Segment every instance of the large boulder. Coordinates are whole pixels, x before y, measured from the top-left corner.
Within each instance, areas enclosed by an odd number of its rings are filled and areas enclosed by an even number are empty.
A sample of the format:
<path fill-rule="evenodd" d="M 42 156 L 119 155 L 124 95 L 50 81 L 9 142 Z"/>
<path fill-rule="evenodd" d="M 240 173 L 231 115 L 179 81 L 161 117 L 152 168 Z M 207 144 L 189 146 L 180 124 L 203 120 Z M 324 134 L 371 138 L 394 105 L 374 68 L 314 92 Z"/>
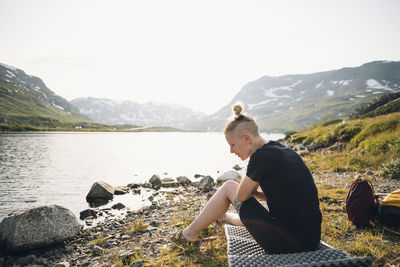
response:
<path fill-rule="evenodd" d="M 157 189 L 159 189 L 161 186 L 162 182 L 160 178 L 161 177 L 157 175 L 153 175 L 149 180 L 149 182 L 152 186 L 152 188 Z"/>
<path fill-rule="evenodd" d="M 217 178 L 217 182 L 220 183 L 228 180 L 239 181 L 241 177 L 239 173 L 235 171 L 231 170 L 224 173 L 220 176 Z"/>
<path fill-rule="evenodd" d="M 159 175 L 154 175 L 149 179 L 149 183 L 153 185 L 160 185 L 162 182 Z"/>
<path fill-rule="evenodd" d="M 93 184 L 89 192 L 86 197 L 87 202 L 91 203 L 96 202 L 107 202 L 108 200 L 112 200 L 114 195 L 115 190 L 112 186 L 102 181 L 98 181 Z"/>
<path fill-rule="evenodd" d="M 63 207 L 56 205 L 50 205 L 46 206 L 42 206 L 29 209 L 15 211 L 4 218 L 0 224 L 0 242 L 5 244 L 8 249 L 12 251 L 18 251 L 27 250 L 54 245 L 68 239 L 72 238 L 79 233 L 83 226 L 78 221 L 74 214 L 69 210 Z"/>
<path fill-rule="evenodd" d="M 214 179 L 210 176 L 204 176 L 206 177 L 202 178 L 199 184 L 199 188 L 203 190 L 204 192 L 208 192 L 208 191 L 212 190 L 212 189 L 215 184 Z"/>

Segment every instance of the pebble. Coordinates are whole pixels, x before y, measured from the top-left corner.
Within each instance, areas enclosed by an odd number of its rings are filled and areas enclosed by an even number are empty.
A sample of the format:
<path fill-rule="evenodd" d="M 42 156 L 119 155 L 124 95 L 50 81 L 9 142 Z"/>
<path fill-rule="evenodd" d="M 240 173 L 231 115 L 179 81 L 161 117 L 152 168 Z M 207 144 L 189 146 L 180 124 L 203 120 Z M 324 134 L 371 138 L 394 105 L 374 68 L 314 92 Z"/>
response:
<path fill-rule="evenodd" d="M 70 267 L 70 263 L 68 262 L 60 262 L 58 263 L 53 266 L 54 267 Z"/>
<path fill-rule="evenodd" d="M 94 246 L 92 250 L 93 257 L 94 256 L 101 256 L 103 254 L 103 250 L 102 248 L 98 246 Z"/>
<path fill-rule="evenodd" d="M 131 266 L 132 267 L 141 267 L 143 263 L 142 262 L 141 260 L 137 260 L 139 261 L 135 261 Z"/>

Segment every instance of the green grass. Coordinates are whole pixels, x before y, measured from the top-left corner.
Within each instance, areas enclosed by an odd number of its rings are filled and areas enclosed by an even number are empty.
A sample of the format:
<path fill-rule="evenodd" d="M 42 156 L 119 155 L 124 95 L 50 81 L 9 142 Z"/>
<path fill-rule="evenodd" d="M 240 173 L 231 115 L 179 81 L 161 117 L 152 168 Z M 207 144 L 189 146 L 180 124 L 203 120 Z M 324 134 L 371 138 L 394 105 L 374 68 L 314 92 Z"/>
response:
<path fill-rule="evenodd" d="M 350 120 L 334 123 L 324 126 L 324 121 L 320 124 L 292 134 L 287 140 L 294 143 L 304 143 L 306 144 L 321 143 L 328 147 L 340 141 L 345 144 L 345 150 L 337 152 L 328 151 L 324 154 L 315 153 L 308 156 L 310 168 L 315 171 L 355 171 L 362 172 L 372 169 L 379 170 L 386 164 L 398 158 L 400 150 L 400 112 L 390 114 L 371 118 Z"/>
<path fill-rule="evenodd" d="M 137 220 L 130 226 L 128 230 L 128 234 L 131 235 L 138 234 L 146 232 L 147 228 L 148 228 L 148 224 L 147 224 L 142 220 Z"/>
<path fill-rule="evenodd" d="M 373 220 L 368 228 L 362 229 L 358 229 L 348 220 L 346 212 L 344 210 L 344 204 L 348 189 L 344 188 L 345 182 L 336 186 L 332 186 L 324 184 L 318 186 L 321 211 L 323 215 L 322 228 L 322 235 L 321 239 L 332 246 L 344 250 L 354 257 L 360 257 L 369 256 L 373 258 L 373 266 L 400 266 L 400 245 L 398 245 L 400 240 L 400 234 L 398 230 L 384 227 L 380 224 Z"/>
<path fill-rule="evenodd" d="M 101 237 L 98 238 L 89 242 L 88 245 L 90 247 L 98 246 L 102 247 L 106 242 L 107 240 L 105 238 Z"/>

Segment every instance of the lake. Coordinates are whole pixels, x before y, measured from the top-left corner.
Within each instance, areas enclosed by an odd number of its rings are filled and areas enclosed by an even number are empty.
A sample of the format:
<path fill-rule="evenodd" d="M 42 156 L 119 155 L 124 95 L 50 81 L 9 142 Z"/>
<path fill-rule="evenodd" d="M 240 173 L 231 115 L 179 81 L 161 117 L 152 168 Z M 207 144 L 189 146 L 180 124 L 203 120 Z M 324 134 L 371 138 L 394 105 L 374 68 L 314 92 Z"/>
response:
<path fill-rule="evenodd" d="M 102 180 L 113 186 L 126 185 L 133 182 L 146 182 L 153 174 L 173 178 L 184 175 L 195 182 L 194 174 L 210 175 L 215 179 L 224 172 L 230 170 L 236 164 L 242 167 L 246 167 L 248 163 L 242 161 L 235 155 L 230 153 L 230 149 L 222 133 L 185 133 L 181 132 L 165 133 L 155 133 L 147 132 L 143 133 L 65 132 L 47 132 L 45 133 L 0 134 L 0 221 L 12 210 L 42 205 L 55 204 L 63 206 L 71 210 L 79 219 L 79 212 L 89 207 L 85 198 L 94 182 Z M 122 202 L 133 210 L 140 208 L 146 203 L 147 196 L 145 191 L 140 195 L 128 194 L 124 196 L 115 196 L 113 203 Z M 262 134 L 267 140 L 276 140 L 285 136 L 282 134 Z"/>

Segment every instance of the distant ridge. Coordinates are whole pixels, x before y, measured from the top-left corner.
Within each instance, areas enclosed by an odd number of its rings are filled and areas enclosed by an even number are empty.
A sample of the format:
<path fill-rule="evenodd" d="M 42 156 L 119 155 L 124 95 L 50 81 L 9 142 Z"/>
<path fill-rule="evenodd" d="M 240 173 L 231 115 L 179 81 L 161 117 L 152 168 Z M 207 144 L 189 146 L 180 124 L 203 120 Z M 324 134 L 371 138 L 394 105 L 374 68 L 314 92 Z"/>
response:
<path fill-rule="evenodd" d="M 88 97 L 89 98 L 78 98 L 71 101 L 70 103 L 76 107 L 80 112 L 98 123 L 114 125 L 121 124 L 130 124 L 146 126 L 165 126 L 179 128 L 183 128 L 185 124 L 195 122 L 206 116 L 204 113 L 196 112 L 189 108 L 179 105 L 153 102 L 149 102 L 144 104 L 140 104 L 136 102 L 127 100 L 125 101 L 117 101 L 109 99 Z"/>
<path fill-rule="evenodd" d="M 271 132 L 282 132 L 302 129 L 316 122 L 329 118 L 348 118 L 351 111 L 368 103 L 377 96 L 384 94 L 400 92 L 400 61 L 375 61 L 356 67 L 309 74 L 287 75 L 276 77 L 264 76 L 245 85 L 233 99 L 230 103 L 215 113 L 205 117 L 200 121 L 184 125 L 187 129 L 205 131 L 218 131 L 222 129 L 227 119 L 232 116 L 231 107 L 238 102 L 244 104 L 244 112 L 256 118 L 261 130 Z"/>

